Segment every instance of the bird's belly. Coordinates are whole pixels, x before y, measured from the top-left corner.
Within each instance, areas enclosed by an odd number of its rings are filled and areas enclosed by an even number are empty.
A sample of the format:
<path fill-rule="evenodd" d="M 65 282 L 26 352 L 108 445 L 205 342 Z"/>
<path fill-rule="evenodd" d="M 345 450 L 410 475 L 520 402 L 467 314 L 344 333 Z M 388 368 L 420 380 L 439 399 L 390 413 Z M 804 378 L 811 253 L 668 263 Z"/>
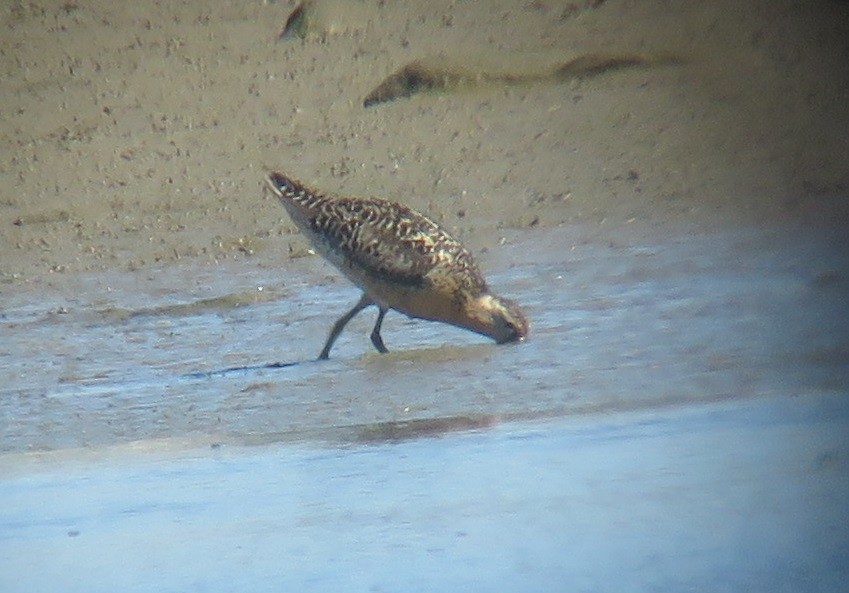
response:
<path fill-rule="evenodd" d="M 441 290 L 423 278 L 420 286 L 397 282 L 387 278 L 379 277 L 352 262 L 342 254 L 319 241 L 314 241 L 315 245 L 321 254 L 353 283 L 360 288 L 379 306 L 393 309 L 411 317 L 445 322 L 466 327 L 468 323 L 453 291 L 447 285 Z"/>
<path fill-rule="evenodd" d="M 463 315 L 453 295 L 444 294 L 428 284 L 422 288 L 400 285 L 389 282 L 375 282 L 367 280 L 359 286 L 379 305 L 393 309 L 410 317 L 463 325 L 462 320 Z"/>

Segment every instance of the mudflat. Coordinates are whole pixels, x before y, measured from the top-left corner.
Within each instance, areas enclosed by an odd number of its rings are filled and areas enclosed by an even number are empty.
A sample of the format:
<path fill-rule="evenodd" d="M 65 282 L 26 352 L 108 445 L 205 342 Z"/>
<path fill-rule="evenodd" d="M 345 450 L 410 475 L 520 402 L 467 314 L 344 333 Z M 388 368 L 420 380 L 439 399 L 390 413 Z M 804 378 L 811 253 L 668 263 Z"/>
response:
<path fill-rule="evenodd" d="M 146 591 L 181 590 L 655 590 L 842 591 L 847 575 L 849 332 L 849 206 L 849 5 L 845 2 L 388 2 L 272 2 L 131 3 L 11 2 L 0 9 L 0 371 L 0 589 Z M 356 302 L 358 291 L 311 251 L 262 180 L 277 169 L 323 191 L 399 200 L 433 217 L 471 248 L 495 291 L 518 300 L 532 321 L 528 343 L 502 347 L 471 333 L 390 313 L 382 327 L 389 354 L 377 355 L 367 339 L 374 318 L 364 311 L 340 337 L 330 361 L 314 361 L 333 321 Z"/>
<path fill-rule="evenodd" d="M 304 247 L 285 215 L 263 187 L 263 175 L 278 169 L 324 190 L 400 200 L 433 216 L 479 251 L 497 246 L 511 230 L 531 235 L 537 229 L 578 221 L 612 234 L 628 221 L 656 228 L 671 219 L 695 226 L 821 219 L 845 223 L 849 165 L 846 3 L 833 1 L 802 7 L 792 2 L 723 2 L 672 6 L 662 2 L 428 2 L 346 2 L 312 1 L 301 27 L 279 38 L 294 5 L 283 2 L 156 3 L 12 2 L 1 11 L 2 117 L 0 121 L 0 281 L 4 293 L 62 284 L 67 276 L 83 271 L 134 270 L 186 260 L 208 264 L 263 256 L 285 268 L 287 252 L 301 253 Z M 410 63 L 460 68 L 467 75 L 501 73 L 501 81 L 423 93 L 364 108 L 363 100 L 389 76 Z M 599 55 L 645 57 L 646 67 L 613 69 L 593 76 L 508 85 L 503 77 L 526 77 Z"/>

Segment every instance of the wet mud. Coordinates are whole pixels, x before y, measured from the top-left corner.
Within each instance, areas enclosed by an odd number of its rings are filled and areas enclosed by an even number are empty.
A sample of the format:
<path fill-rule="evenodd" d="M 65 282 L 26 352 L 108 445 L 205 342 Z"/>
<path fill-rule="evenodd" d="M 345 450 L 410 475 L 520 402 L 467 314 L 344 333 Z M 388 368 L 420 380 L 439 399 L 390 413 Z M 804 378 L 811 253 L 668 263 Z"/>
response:
<path fill-rule="evenodd" d="M 770 591 L 814 585 L 820 591 L 839 591 L 849 568 L 839 555 L 846 550 L 849 352 L 849 246 L 844 235 L 825 229 L 746 229 L 700 234 L 626 228 L 614 233 L 578 226 L 533 231 L 482 255 L 491 285 L 518 298 L 533 321 L 530 341 L 501 347 L 463 330 L 389 314 L 383 328 L 390 354 L 372 352 L 368 316 L 353 321 L 330 361 L 315 361 L 330 325 L 358 293 L 315 257 L 299 257 L 283 270 L 257 259 L 250 265 L 162 268 L 155 273 L 121 272 L 82 278 L 78 291 L 6 297 L 0 322 L 0 359 L 6 379 L 0 389 L 0 525 L 3 553 L 2 588 L 89 590 L 275 590 L 377 589 L 502 590 L 551 591 L 566 583 L 619 591 L 623 574 L 634 591 L 705 586 Z M 65 575 L 82 566 L 86 573 L 67 586 Z"/>
<path fill-rule="evenodd" d="M 533 327 L 529 343 L 499 347 L 482 337 L 442 324 L 413 320 L 393 312 L 387 316 L 383 334 L 390 354 L 374 354 L 367 338 L 373 316 L 364 312 L 341 337 L 332 361 L 314 360 L 332 323 L 359 293 L 316 256 L 294 260 L 300 265 L 284 275 L 270 266 L 237 266 L 215 281 L 204 268 L 167 270 L 144 277 L 126 273 L 84 279 L 90 290 L 52 300 L 5 302 L 0 353 L 7 377 L 0 391 L 0 408 L 4 421 L 2 448 L 6 453 L 104 446 L 152 439 L 189 437 L 234 444 L 315 439 L 330 442 L 396 440 L 531 419 L 839 389 L 849 381 L 849 322 L 841 312 L 849 283 L 845 256 L 830 249 L 840 238 L 819 245 L 812 237 L 786 245 L 780 233 L 753 230 L 713 235 L 670 237 L 661 242 L 637 238 L 608 243 L 582 237 L 580 228 L 539 231 L 487 256 L 492 286 L 515 297 L 527 311 Z M 187 293 L 174 278 L 194 276 L 197 288 Z"/>
<path fill-rule="evenodd" d="M 681 63 L 681 59 L 672 57 L 656 58 L 633 55 L 583 55 L 541 71 L 525 71 L 521 72 L 493 71 L 461 65 L 444 58 L 435 58 L 411 62 L 387 77 L 364 98 L 363 106 L 368 107 L 425 92 L 439 93 L 471 88 L 527 85 L 538 83 L 563 83 L 572 80 L 594 77 L 626 68 L 658 66 Z"/>

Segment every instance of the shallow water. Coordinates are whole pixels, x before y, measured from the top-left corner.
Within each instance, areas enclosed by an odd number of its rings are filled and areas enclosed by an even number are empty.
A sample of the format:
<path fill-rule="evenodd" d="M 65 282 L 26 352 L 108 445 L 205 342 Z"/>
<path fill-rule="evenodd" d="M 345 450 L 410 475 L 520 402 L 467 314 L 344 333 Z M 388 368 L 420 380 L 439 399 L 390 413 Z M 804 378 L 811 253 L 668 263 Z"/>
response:
<path fill-rule="evenodd" d="M 487 430 L 397 443 L 318 448 L 308 443 L 190 449 L 141 445 L 33 460 L 0 480 L 0 589 L 35 591 L 329 591 L 560 591 L 842 591 L 849 573 L 846 496 L 849 492 L 849 404 L 844 396 L 811 396 L 804 398 L 775 397 L 720 404 L 505 425 Z"/>
<path fill-rule="evenodd" d="M 229 266 L 169 268 L 140 274 L 118 273 L 83 278 L 74 293 L 4 294 L 0 364 L 6 378 L 0 390 L 0 520 L 3 591 L 20 582 L 27 591 L 66 590 L 540 590 L 671 590 L 837 590 L 849 574 L 849 539 L 846 534 L 849 456 L 849 268 L 845 237 L 748 229 L 708 235 L 593 234 L 581 229 L 553 229 L 486 255 L 490 284 L 523 303 L 534 325 L 529 343 L 498 347 L 468 332 L 389 314 L 383 328 L 390 355 L 374 354 L 367 338 L 375 312 L 354 319 L 326 363 L 313 361 L 333 320 L 356 301 L 358 294 L 314 258 L 295 259 L 286 269 L 256 259 Z M 69 586 L 66 577 L 75 571 L 87 575 Z"/>
<path fill-rule="evenodd" d="M 15 296 L 3 304 L 1 363 L 6 379 L 0 389 L 1 451 L 26 451 L 99 446 L 157 438 L 187 438 L 236 444 L 307 438 L 335 441 L 374 437 L 383 425 L 390 435 L 403 435 L 403 422 L 447 420 L 447 426 L 490 425 L 497 421 L 646 408 L 703 401 L 845 390 L 849 377 L 848 250 L 822 239 L 790 240 L 784 234 L 753 231 L 663 239 L 574 240 L 575 230 L 556 228 L 490 256 L 498 271 L 489 275 L 491 285 L 521 301 L 533 323 L 530 342 L 501 348 L 473 334 L 444 325 L 412 320 L 391 312 L 383 329 L 390 355 L 375 354 L 367 338 L 376 312 L 367 309 L 342 335 L 329 362 L 314 362 L 331 323 L 357 300 L 358 291 L 341 280 L 328 279 L 329 266 L 314 258 L 299 259 L 287 270 L 248 263 L 214 268 L 173 268 L 142 274 L 115 274 L 83 279 L 74 295 Z M 263 368 L 270 363 L 285 363 L 285 368 Z"/>

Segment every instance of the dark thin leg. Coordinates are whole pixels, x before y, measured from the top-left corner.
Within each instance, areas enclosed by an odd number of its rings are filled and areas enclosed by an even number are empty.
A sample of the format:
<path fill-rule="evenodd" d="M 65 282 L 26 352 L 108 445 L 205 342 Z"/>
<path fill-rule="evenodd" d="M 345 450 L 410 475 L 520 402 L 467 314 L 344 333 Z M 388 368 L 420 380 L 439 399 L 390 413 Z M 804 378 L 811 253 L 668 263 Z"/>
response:
<path fill-rule="evenodd" d="M 348 312 L 336 321 L 318 358 L 320 360 L 325 360 L 329 358 L 329 353 L 335 341 L 348 322 L 361 311 L 374 303 L 364 294 L 356 305 Z"/>
<path fill-rule="evenodd" d="M 381 307 L 373 330 L 370 337 L 373 344 L 380 353 L 387 353 L 388 351 L 384 344 L 380 333 L 383 319 L 388 310 Z"/>

